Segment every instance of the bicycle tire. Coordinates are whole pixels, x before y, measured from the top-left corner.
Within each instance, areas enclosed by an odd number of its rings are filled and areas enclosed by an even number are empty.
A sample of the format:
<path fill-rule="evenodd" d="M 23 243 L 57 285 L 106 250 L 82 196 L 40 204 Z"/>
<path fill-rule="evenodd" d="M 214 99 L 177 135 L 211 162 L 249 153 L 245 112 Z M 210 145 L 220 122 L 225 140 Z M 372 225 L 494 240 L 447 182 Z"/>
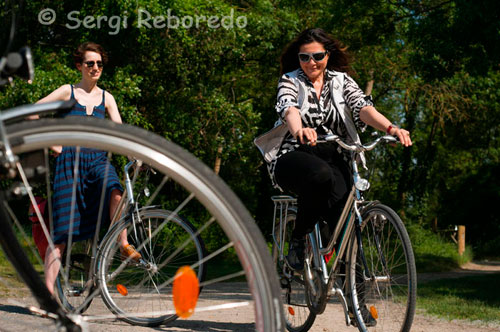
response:
<path fill-rule="evenodd" d="M 23 281 L 28 287 L 42 310 L 56 315 L 57 317 L 53 325 L 49 326 L 55 330 L 59 330 L 61 326 L 65 327 L 66 331 L 71 332 L 82 332 L 82 326 L 77 322 L 70 318 L 55 299 L 49 292 L 40 278 L 39 275 L 26 255 L 23 248 L 17 240 L 17 238 L 12 228 L 9 215 L 5 210 L 4 204 L 0 204 L 0 226 L 2 230 L 0 233 L 0 244 L 7 257 Z M 4 192 L 0 191 L 0 203 L 5 202 L 5 196 Z M 3 324 L 3 328 L 7 328 L 6 324 Z"/>
<path fill-rule="evenodd" d="M 249 303 L 253 310 L 255 326 L 258 331 L 280 331 L 283 326 L 283 318 L 278 281 L 275 275 L 268 272 L 273 270 L 272 261 L 261 233 L 243 204 L 222 180 L 196 158 L 178 146 L 154 134 L 138 128 L 93 118 L 75 117 L 69 117 L 62 119 L 44 119 L 19 123 L 7 126 L 7 135 L 15 155 L 22 155 L 37 151 L 47 152 L 50 147 L 59 145 L 106 150 L 114 157 L 124 158 L 128 156 L 136 158 L 151 166 L 172 184 L 168 189 L 175 189 L 175 193 L 189 194 L 181 204 L 177 200 L 162 201 L 162 204 L 178 204 L 178 209 L 184 209 L 187 203 L 193 206 L 189 212 L 208 215 L 207 220 L 203 220 L 207 228 L 214 229 L 228 242 L 212 253 L 216 255 L 234 255 L 241 270 L 206 281 L 205 285 L 240 276 L 244 277 L 253 301 Z M 229 313 L 225 318 L 233 317 Z M 242 301 L 239 305 L 247 303 Z"/>
<path fill-rule="evenodd" d="M 306 288 L 305 286 L 307 303 L 310 311 L 318 315 L 323 313 L 326 307 L 328 298 L 328 291 L 327 284 L 322 281 L 323 277 L 321 272 L 314 268 L 311 269 L 313 279 L 309 281 L 309 278 L 305 272 L 306 277 L 305 278 Z M 309 285 L 310 282 L 314 283 L 318 293 L 315 296 Z"/>
<path fill-rule="evenodd" d="M 68 268 L 68 285 L 62 280 L 60 275 L 57 276 L 55 286 L 56 294 L 62 306 L 67 312 L 83 314 L 90 306 L 92 302 L 92 297 L 87 302 L 87 297 L 93 293 L 95 289 L 95 286 L 93 282 L 89 277 L 91 260 L 91 257 L 85 253 L 78 252 L 71 255 L 69 268 L 64 265 L 66 253 L 62 258 L 63 268 Z M 75 252 L 73 248 L 71 252 Z"/>
<path fill-rule="evenodd" d="M 135 325 L 155 327 L 172 321 L 178 318 L 177 314 L 154 316 L 156 317 L 135 317 L 131 309 L 136 306 L 138 300 L 145 294 L 143 288 L 134 292 L 136 279 L 146 280 L 144 288 L 154 288 L 154 284 L 163 282 L 173 277 L 179 267 L 187 265 L 191 265 L 203 259 L 206 255 L 206 251 L 203 241 L 192 224 L 167 210 L 153 210 L 145 209 L 139 212 L 139 218 L 147 233 L 153 233 L 159 226 L 163 225 L 163 231 L 158 233 L 159 238 L 149 242 L 153 244 L 146 250 L 141 250 L 144 262 L 140 264 L 128 264 L 122 273 L 120 280 L 108 280 L 108 276 L 113 273 L 112 268 L 119 268 L 123 259 L 119 254 L 117 238 L 125 228 L 132 228 L 132 222 L 128 219 L 117 224 L 103 241 L 102 250 L 97 260 L 98 279 L 101 284 L 101 296 L 107 307 L 121 319 L 131 324 Z M 205 279 L 206 271 L 206 265 L 201 263 L 194 270 L 201 284 Z M 141 306 L 147 305 L 153 307 L 155 302 L 165 302 L 165 297 L 151 295 Z M 176 255 L 163 267 L 157 267 L 155 263 L 163 256 L 171 257 L 171 255 Z M 117 282 L 128 290 L 128 294 L 124 296 L 115 290 Z M 178 244 L 185 246 L 177 253 Z M 167 293 L 172 290 L 167 289 Z"/>
<path fill-rule="evenodd" d="M 307 303 L 306 294 L 305 279 L 302 273 L 295 272 L 286 266 L 286 261 L 280 262 L 279 257 L 279 251 L 277 245 L 273 242 L 272 250 L 274 263 L 277 270 L 280 281 L 286 326 L 287 330 L 291 332 L 307 332 L 312 326 L 316 318 L 316 314 L 311 311 Z M 290 239 L 296 217 L 297 210 L 293 207 L 289 207 L 286 213 L 285 226 L 285 240 L 283 244 L 284 261 L 286 259 L 288 247 L 288 242 L 286 239 Z M 277 221 L 275 234 L 279 234 L 279 219 Z M 291 276 L 291 277 L 286 276 L 283 271 L 283 267 Z"/>
<path fill-rule="evenodd" d="M 414 256 L 410 240 L 403 223 L 397 214 L 387 206 L 379 204 L 369 206 L 362 211 L 361 215 L 363 221 L 359 228 L 360 233 L 351 237 L 348 273 L 351 307 L 355 319 L 354 323 L 360 331 L 365 332 L 375 331 L 404 332 L 410 331 L 415 312 L 417 280 Z M 366 273 L 364 259 L 370 272 Z"/>

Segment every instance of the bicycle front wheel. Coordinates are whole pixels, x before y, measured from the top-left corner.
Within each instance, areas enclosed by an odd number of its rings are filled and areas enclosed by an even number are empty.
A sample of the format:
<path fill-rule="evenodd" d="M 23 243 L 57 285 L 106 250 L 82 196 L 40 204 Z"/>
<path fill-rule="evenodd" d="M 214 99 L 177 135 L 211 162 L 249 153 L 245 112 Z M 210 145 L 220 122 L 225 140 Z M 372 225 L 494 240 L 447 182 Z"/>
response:
<path fill-rule="evenodd" d="M 207 276 L 201 284 L 204 290 L 200 295 L 195 312 L 197 318 L 209 321 L 249 325 L 260 331 L 281 331 L 283 317 L 278 282 L 273 270 L 272 262 L 262 235 L 247 210 L 226 184 L 196 158 L 181 148 L 152 133 L 135 127 L 117 124 L 109 121 L 82 117 L 68 117 L 63 119 L 45 119 L 24 122 L 7 126 L 7 134 L 13 150 L 20 160 L 17 166 L 20 179 L 11 182 L 10 198 L 6 201 L 6 206 L 21 228 L 25 228 L 26 212 L 30 203 L 35 204 L 34 195 L 46 197 L 48 202 L 47 228 L 55 234 L 67 234 L 68 247 L 73 242 L 96 236 L 100 230 L 99 226 L 108 226 L 111 213 L 111 194 L 107 184 L 113 181 L 118 189 L 124 166 L 131 157 L 148 166 L 148 172 L 137 168 L 132 177 L 132 189 L 137 203 L 142 206 L 156 206 L 160 209 L 168 210 L 194 225 L 199 236 L 205 240 L 207 255 L 202 263 L 207 267 Z M 65 172 L 64 191 L 57 192 L 52 189 L 52 181 L 59 176 L 54 170 L 63 157 L 69 167 Z M 91 210 L 96 214 L 90 218 L 95 224 L 95 232 L 88 233 L 88 228 L 80 227 Z M 37 247 L 28 253 L 37 271 L 42 275 L 43 265 L 36 257 Z M 53 227 L 55 213 L 67 216 L 66 224 Z M 159 309 L 142 306 L 143 314 L 133 313 L 134 317 L 151 317 L 150 312 Z M 91 306 L 92 320 L 109 314 Z M 64 208 L 54 203 L 55 196 L 62 193 L 66 199 Z M 64 146 L 63 154 L 55 158 L 51 152 L 53 146 Z M 167 305 L 161 308 L 164 317 L 176 312 L 174 307 Z M 64 267 L 59 274 L 64 283 L 69 282 L 68 271 Z M 158 287 L 168 290 L 173 280 L 168 280 Z M 86 301 L 100 294 L 98 288 Z M 33 244 L 28 232 L 28 238 L 21 241 Z M 92 186 L 94 188 L 90 195 L 84 193 Z M 95 159 L 99 165 L 93 168 Z M 199 261 L 191 267 L 200 266 Z M 166 264 L 165 259 L 157 264 Z M 131 241 L 131 230 L 127 239 Z M 169 303 L 167 295 L 164 303 Z M 225 291 L 229 295 L 221 296 Z M 142 242 L 138 247 L 145 246 Z"/>
<path fill-rule="evenodd" d="M 398 215 L 390 208 L 380 204 L 367 207 L 362 212 L 362 223 L 351 238 L 351 248 L 349 258 L 348 277 L 351 299 L 351 309 L 354 314 L 355 323 L 360 331 L 376 331 L 405 332 L 410 331 L 415 311 L 417 279 L 413 252 L 410 240 L 404 225 Z"/>
<path fill-rule="evenodd" d="M 163 210 L 144 210 L 139 213 L 135 226 L 138 234 L 145 235 L 146 245 L 138 251 L 142 254 L 142 259 L 138 262 L 131 262 L 122 267 L 123 259 L 119 247 L 119 237 L 126 228 L 128 234 L 134 234 L 134 224 L 128 219 L 121 222 L 114 227 L 102 244 L 102 251 L 97 260 L 98 279 L 101 283 L 102 297 L 109 309 L 124 320 L 134 325 L 155 326 L 175 320 L 178 316 L 174 314 L 166 315 L 161 313 L 173 307 L 172 302 L 172 288 L 168 281 L 172 279 L 179 268 L 183 266 L 195 266 L 194 270 L 201 284 L 205 280 L 206 267 L 202 260 L 206 254 L 203 242 L 193 225 L 169 211 Z M 142 313 L 145 306 L 157 313 L 147 317 L 134 317 L 135 313 Z M 143 241 L 136 239 L 134 244 L 138 249 Z M 124 269 L 115 277 L 118 269 Z M 166 283 L 165 287 L 161 286 Z"/>

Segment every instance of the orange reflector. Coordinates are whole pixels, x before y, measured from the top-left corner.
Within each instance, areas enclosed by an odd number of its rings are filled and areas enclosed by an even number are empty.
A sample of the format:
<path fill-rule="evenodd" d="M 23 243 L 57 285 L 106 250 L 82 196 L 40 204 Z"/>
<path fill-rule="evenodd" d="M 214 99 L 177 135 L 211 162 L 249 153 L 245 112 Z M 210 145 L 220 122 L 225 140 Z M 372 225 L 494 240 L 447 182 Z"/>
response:
<path fill-rule="evenodd" d="M 288 307 L 288 311 L 290 315 L 294 316 L 295 314 L 295 312 L 293 308 L 292 307 Z"/>
<path fill-rule="evenodd" d="M 199 281 L 194 271 L 188 266 L 179 267 L 174 279 L 172 289 L 174 306 L 177 314 L 180 318 L 187 318 L 193 314 L 196 306 L 199 293 Z"/>
<path fill-rule="evenodd" d="M 377 309 L 373 306 L 370 307 L 370 312 L 372 316 L 374 319 L 378 319 L 378 314 Z"/>
<path fill-rule="evenodd" d="M 125 286 L 121 284 L 117 284 L 116 289 L 117 287 L 117 291 L 123 296 L 127 296 L 128 295 L 128 291 L 126 287 Z"/>

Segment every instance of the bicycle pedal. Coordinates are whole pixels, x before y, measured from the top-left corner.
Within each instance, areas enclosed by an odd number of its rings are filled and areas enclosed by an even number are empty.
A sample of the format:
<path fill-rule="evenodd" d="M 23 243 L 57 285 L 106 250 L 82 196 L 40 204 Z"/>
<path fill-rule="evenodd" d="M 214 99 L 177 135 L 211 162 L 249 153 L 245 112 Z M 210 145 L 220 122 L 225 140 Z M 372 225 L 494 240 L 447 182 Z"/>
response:
<path fill-rule="evenodd" d="M 288 278 L 282 277 L 280 279 L 280 285 L 282 289 L 286 289 L 290 288 L 290 282 Z"/>

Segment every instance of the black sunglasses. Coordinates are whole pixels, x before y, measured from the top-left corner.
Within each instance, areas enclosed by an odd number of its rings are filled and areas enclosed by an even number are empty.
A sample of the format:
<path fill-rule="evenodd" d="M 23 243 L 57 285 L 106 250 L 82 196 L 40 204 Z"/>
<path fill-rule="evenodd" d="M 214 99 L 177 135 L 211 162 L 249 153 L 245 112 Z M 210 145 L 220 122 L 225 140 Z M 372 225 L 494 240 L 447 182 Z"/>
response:
<path fill-rule="evenodd" d="M 298 56 L 300 61 L 305 63 L 309 62 L 311 58 L 316 62 L 322 61 L 328 53 L 328 51 L 323 51 L 325 52 L 309 53 L 299 53 Z"/>
<path fill-rule="evenodd" d="M 93 68 L 96 63 L 97 63 L 98 68 L 102 68 L 103 66 L 103 62 L 101 61 L 85 61 L 87 62 L 82 62 L 89 68 Z"/>

